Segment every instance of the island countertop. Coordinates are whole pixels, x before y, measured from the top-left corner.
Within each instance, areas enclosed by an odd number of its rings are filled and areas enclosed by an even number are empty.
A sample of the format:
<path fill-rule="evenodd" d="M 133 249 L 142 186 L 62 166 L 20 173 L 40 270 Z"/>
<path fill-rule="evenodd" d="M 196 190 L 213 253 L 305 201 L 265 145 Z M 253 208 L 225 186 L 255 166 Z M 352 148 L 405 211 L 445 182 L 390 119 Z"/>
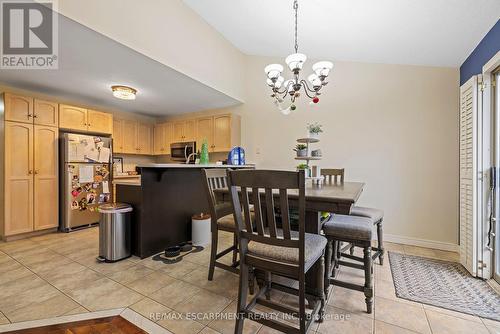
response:
<path fill-rule="evenodd" d="M 147 164 L 141 164 L 136 167 L 141 168 L 253 168 L 256 166 L 252 164 L 240 165 L 226 165 L 212 164 L 193 164 L 171 163 L 149 163 Z"/>

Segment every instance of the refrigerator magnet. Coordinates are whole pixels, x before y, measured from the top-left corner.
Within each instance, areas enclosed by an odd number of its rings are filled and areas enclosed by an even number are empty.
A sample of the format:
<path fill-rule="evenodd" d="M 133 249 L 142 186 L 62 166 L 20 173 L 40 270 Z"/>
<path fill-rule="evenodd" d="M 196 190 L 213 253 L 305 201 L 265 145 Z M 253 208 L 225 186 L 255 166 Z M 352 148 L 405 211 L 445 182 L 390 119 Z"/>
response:
<path fill-rule="evenodd" d="M 79 203 L 75 200 L 73 201 L 72 201 L 71 205 L 71 209 L 74 210 L 80 209 L 79 208 Z"/>
<path fill-rule="evenodd" d="M 90 191 L 92 188 L 92 183 L 86 183 L 83 187 L 86 192 Z"/>
<path fill-rule="evenodd" d="M 101 175 L 95 175 L 94 178 L 94 182 L 102 182 L 103 180 L 103 176 Z"/>
<path fill-rule="evenodd" d="M 95 204 L 95 194 L 93 193 L 88 193 L 86 197 L 87 204 Z"/>
<path fill-rule="evenodd" d="M 98 182 L 94 182 L 92 185 L 93 188 L 96 189 L 99 187 L 99 183 Z"/>
<path fill-rule="evenodd" d="M 79 204 L 79 207 L 80 211 L 83 211 L 87 209 L 87 200 L 88 199 L 84 198 L 80 200 L 78 204 Z"/>
<path fill-rule="evenodd" d="M 88 208 L 90 212 L 94 212 L 95 208 L 94 210 L 94 207 L 90 207 Z"/>
<path fill-rule="evenodd" d="M 73 189 L 71 193 L 73 197 L 77 197 L 79 193 L 76 189 Z"/>

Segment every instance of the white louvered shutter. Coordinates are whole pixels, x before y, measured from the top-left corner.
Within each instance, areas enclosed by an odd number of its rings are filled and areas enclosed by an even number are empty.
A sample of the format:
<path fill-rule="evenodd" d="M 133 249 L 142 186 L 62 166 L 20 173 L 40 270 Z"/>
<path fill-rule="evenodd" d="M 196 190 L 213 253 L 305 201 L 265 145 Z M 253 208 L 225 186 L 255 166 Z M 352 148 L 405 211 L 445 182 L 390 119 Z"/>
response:
<path fill-rule="evenodd" d="M 478 164 L 478 136 L 477 132 L 478 116 L 478 81 L 476 75 L 460 87 L 460 262 L 473 276 L 477 276 L 478 253 L 477 234 L 478 212 L 478 190 L 477 186 Z"/>

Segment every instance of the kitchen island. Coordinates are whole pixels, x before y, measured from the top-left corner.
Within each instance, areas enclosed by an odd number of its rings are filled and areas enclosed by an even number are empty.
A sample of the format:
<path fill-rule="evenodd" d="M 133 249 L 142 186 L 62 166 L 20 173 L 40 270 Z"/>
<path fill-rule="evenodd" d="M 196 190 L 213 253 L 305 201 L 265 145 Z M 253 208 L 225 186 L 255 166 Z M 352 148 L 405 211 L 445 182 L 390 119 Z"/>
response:
<path fill-rule="evenodd" d="M 146 164 L 137 166 L 141 175 L 140 182 L 132 182 L 121 180 L 115 180 L 114 184 L 116 191 L 116 201 L 132 204 L 134 210 L 132 216 L 132 254 L 144 258 L 160 252 L 169 247 L 191 240 L 191 217 L 195 214 L 208 213 L 208 203 L 205 192 L 202 168 L 254 168 L 254 165 L 224 165 L 210 164 L 206 165 L 184 164 Z"/>

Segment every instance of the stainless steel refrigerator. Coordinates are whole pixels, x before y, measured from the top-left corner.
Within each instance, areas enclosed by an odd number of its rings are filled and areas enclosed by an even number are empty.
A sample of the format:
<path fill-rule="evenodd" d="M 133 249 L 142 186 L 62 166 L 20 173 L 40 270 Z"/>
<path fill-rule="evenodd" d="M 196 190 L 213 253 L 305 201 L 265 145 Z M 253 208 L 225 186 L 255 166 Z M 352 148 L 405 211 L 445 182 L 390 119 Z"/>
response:
<path fill-rule="evenodd" d="M 99 222 L 98 206 L 104 203 L 112 202 L 112 187 L 111 183 L 112 177 L 112 139 L 108 137 L 86 135 L 71 133 L 64 133 L 60 138 L 60 171 L 61 187 L 60 198 L 61 218 L 60 227 L 61 231 L 69 232 L 74 229 L 93 225 Z"/>

